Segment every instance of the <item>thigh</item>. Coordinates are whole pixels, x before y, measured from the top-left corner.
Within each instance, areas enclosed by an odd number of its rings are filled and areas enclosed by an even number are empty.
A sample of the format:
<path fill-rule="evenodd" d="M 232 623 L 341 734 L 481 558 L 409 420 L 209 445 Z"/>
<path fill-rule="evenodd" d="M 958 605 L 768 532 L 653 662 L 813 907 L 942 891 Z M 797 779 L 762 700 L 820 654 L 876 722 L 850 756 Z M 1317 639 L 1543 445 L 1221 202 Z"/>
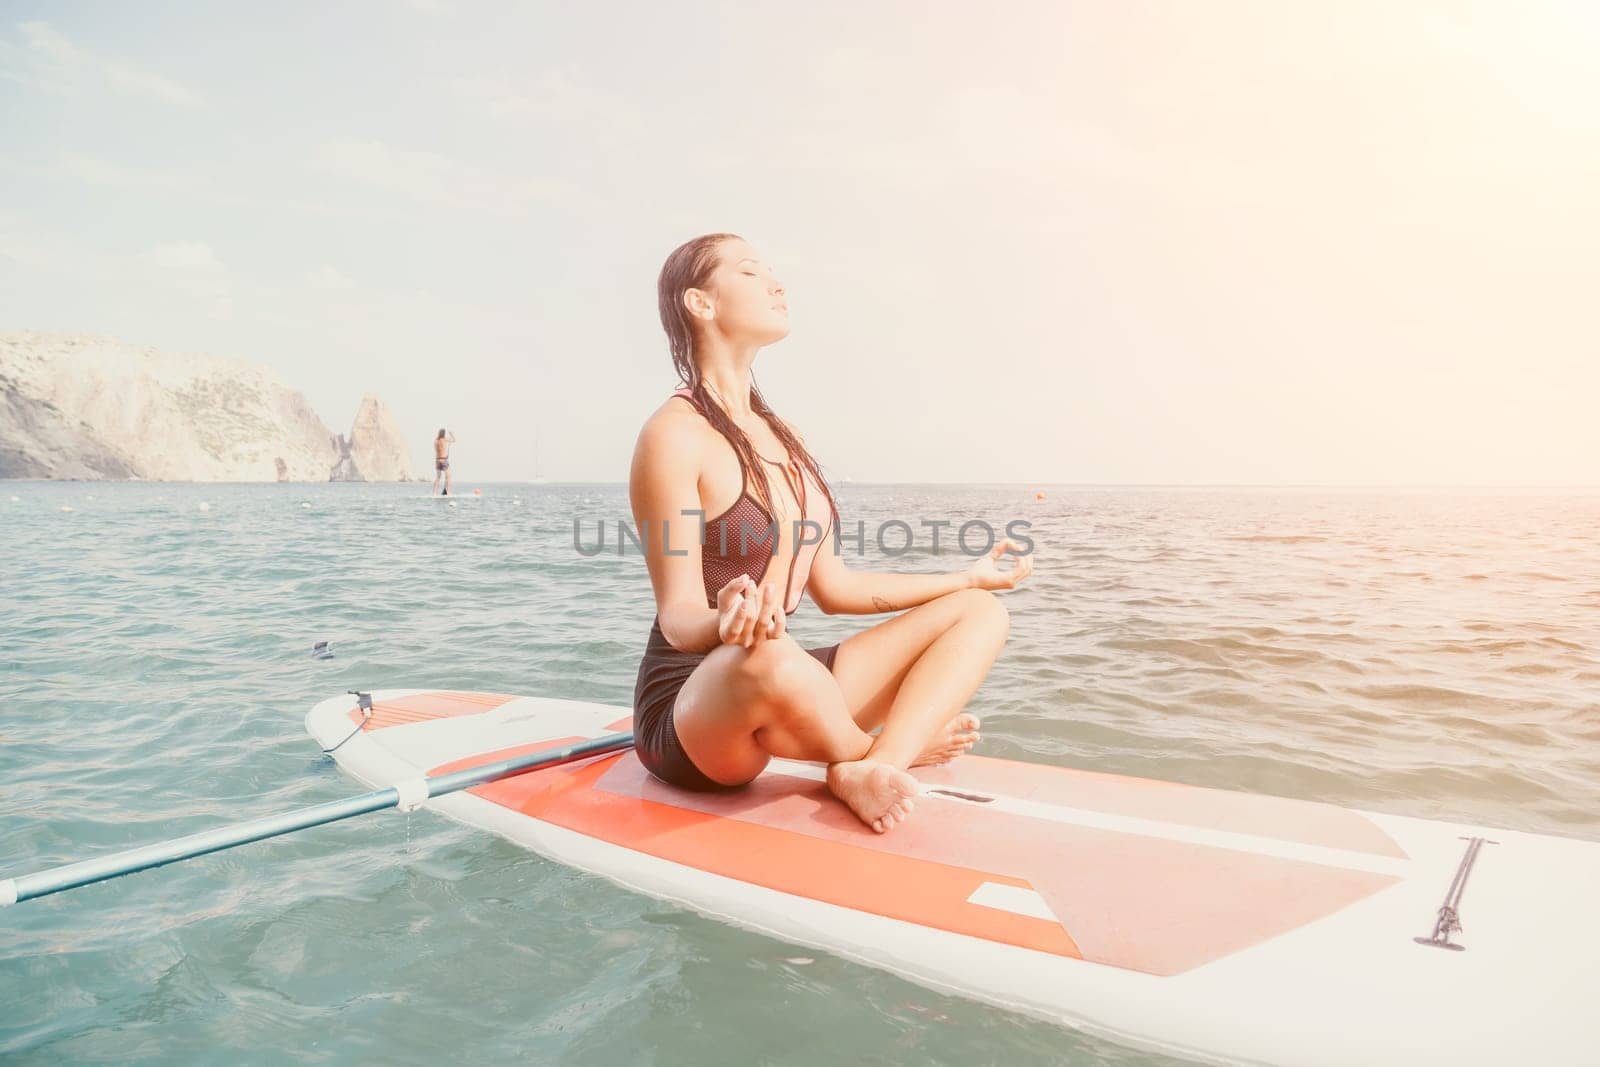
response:
<path fill-rule="evenodd" d="M 907 673 L 930 645 L 982 599 L 994 596 L 983 590 L 960 590 L 928 601 L 841 641 L 832 671 L 853 717 L 860 729 L 871 730 L 882 724 Z"/>
<path fill-rule="evenodd" d="M 704 775 L 723 785 L 739 785 L 760 774 L 773 753 L 797 760 L 839 760 L 839 751 L 868 740 L 854 724 L 837 683 L 824 665 L 787 634 L 748 648 L 727 644 L 711 650 L 685 682 L 671 711 L 680 746 Z"/>
<path fill-rule="evenodd" d="M 836 682 L 819 660 L 808 654 L 787 634 L 747 649 L 737 645 L 722 645 L 708 653 L 681 687 L 674 704 L 673 716 L 679 743 L 692 762 L 706 775 L 721 784 L 739 784 L 755 778 L 772 758 L 754 734 L 778 715 L 778 704 L 815 708 L 820 716 L 833 707 L 842 718 L 843 706 Z"/>

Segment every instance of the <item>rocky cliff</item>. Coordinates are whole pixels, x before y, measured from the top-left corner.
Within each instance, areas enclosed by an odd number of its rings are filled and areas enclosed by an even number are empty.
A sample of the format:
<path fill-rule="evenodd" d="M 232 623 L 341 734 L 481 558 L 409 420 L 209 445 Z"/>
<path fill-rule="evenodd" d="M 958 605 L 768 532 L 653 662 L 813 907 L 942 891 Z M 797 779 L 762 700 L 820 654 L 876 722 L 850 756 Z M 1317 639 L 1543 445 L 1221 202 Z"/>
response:
<path fill-rule="evenodd" d="M 374 457 L 369 471 L 363 467 L 357 477 L 386 480 L 409 477 L 406 449 L 393 420 L 376 397 L 365 398 L 347 447 L 325 427 L 304 396 L 260 367 L 234 360 L 132 347 L 101 336 L 18 332 L 0 334 L 0 478 L 57 478 L 222 481 L 327 481 L 346 455 Z"/>
<path fill-rule="evenodd" d="M 353 477 L 341 480 L 388 481 L 408 481 L 413 477 L 404 439 L 390 411 L 377 395 L 369 393 L 364 395 L 348 437 L 341 436 L 337 442 L 341 451 L 340 467 L 348 466 Z M 333 477 L 340 480 L 340 473 L 337 469 Z"/>

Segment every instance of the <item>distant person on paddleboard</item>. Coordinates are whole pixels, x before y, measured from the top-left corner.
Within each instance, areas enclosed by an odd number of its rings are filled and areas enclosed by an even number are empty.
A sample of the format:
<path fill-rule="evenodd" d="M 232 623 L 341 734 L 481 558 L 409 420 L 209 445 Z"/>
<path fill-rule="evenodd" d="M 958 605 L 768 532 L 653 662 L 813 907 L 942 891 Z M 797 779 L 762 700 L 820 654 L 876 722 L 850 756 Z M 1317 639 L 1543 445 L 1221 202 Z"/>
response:
<path fill-rule="evenodd" d="M 438 493 L 440 480 L 444 479 L 444 489 L 442 495 L 449 495 L 451 484 L 451 475 L 449 467 L 449 446 L 455 442 L 456 438 L 444 428 L 441 427 L 435 440 L 436 464 L 436 475 L 431 492 Z"/>
<path fill-rule="evenodd" d="M 1004 538 L 965 571 L 924 575 L 851 571 L 829 544 L 839 514 L 824 477 L 795 428 L 774 413 L 752 380 L 755 355 L 790 331 L 785 290 L 753 247 L 734 234 L 713 234 L 694 239 L 670 253 L 658 279 L 658 304 L 681 387 L 649 417 L 638 437 L 630 475 L 630 498 L 658 608 L 636 679 L 633 720 L 637 755 L 651 774 L 672 785 L 703 792 L 737 788 L 755 779 L 773 757 L 828 763 L 827 787 L 873 830 L 885 832 L 910 815 L 918 785 L 906 768 L 946 762 L 968 751 L 978 739 L 978 719 L 962 712 L 1006 642 L 1010 616 L 993 591 L 1012 588 L 1032 571 L 1031 555 L 1002 572 L 999 559 L 1023 546 Z M 826 614 L 902 613 L 828 647 L 804 649 L 787 633 L 787 619 L 806 590 Z"/>

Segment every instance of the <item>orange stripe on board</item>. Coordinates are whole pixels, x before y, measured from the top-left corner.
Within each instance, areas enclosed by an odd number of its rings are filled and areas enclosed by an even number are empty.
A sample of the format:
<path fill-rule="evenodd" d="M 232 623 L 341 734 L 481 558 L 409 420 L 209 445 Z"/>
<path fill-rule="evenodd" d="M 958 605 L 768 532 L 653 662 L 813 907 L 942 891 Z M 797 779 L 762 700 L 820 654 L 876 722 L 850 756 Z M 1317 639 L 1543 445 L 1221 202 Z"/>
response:
<path fill-rule="evenodd" d="M 620 762 L 639 767 L 632 753 L 523 775 L 470 789 L 471 793 L 543 821 L 672 862 L 809 899 L 975 937 L 1073 958 L 1082 958 L 1077 946 L 1061 923 L 969 903 L 967 898 L 986 881 L 1031 889 L 1027 882 L 1012 876 L 883 851 L 869 851 L 850 843 L 597 789 L 595 783 Z M 564 738 L 459 760 L 427 772 L 432 776 L 572 743 L 582 738 Z M 822 804 L 858 826 L 853 817 L 830 798 Z M 861 834 L 877 837 L 861 826 Z"/>
<path fill-rule="evenodd" d="M 632 753 L 530 774 L 471 790 L 493 802 L 577 832 L 694 868 L 813 899 L 976 937 L 1157 975 L 1176 975 L 1319 920 L 1400 881 L 1392 876 L 1150 836 L 1072 825 L 987 809 L 983 805 L 924 794 L 913 819 L 889 834 L 877 836 L 861 825 L 815 781 L 769 772 L 736 793 L 712 794 L 676 790 L 649 777 Z M 1033 889 L 1060 923 L 969 904 L 966 898 L 985 881 Z M 473 757 L 434 771 L 440 773 L 578 740 L 570 738 Z M 1034 767 L 1010 764 L 1019 774 Z"/>
<path fill-rule="evenodd" d="M 596 786 L 605 791 L 831 840 L 852 847 L 856 855 L 884 852 L 968 869 L 1000 872 L 1035 891 L 1069 933 L 1084 959 L 1157 975 L 1180 973 L 1324 917 L 1397 881 L 1394 877 L 1133 833 L 1097 829 L 993 810 L 981 804 L 923 794 L 914 817 L 885 836 L 869 832 L 815 781 L 768 771 L 737 793 L 686 793 L 649 777 L 635 758 L 618 759 Z"/>
<path fill-rule="evenodd" d="M 393 726 L 480 713 L 497 708 L 517 698 L 513 695 L 444 691 L 412 695 L 373 703 L 373 717 L 365 723 L 364 729 L 368 732 Z M 362 723 L 362 716 L 359 707 L 353 707 L 347 715 L 353 723 Z"/>

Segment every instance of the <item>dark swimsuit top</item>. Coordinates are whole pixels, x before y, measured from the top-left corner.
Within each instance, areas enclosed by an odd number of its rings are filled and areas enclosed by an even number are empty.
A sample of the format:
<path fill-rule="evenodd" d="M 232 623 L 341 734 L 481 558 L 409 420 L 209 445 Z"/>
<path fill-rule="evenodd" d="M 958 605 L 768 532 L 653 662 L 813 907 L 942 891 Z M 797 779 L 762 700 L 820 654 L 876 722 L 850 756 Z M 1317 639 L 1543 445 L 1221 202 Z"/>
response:
<path fill-rule="evenodd" d="M 731 506 L 715 518 L 707 519 L 702 547 L 702 572 L 709 607 L 715 607 L 717 593 L 738 575 L 745 574 L 760 584 L 774 556 L 772 515 L 748 491 L 748 481 L 741 466 L 741 493 Z M 797 531 L 811 537 L 812 527 L 798 527 L 799 520 L 792 519 L 778 533 L 779 548 L 789 545 L 790 559 L 784 594 L 784 614 L 793 614 L 808 581 L 811 565 L 819 548 L 826 544 L 832 524 L 832 510 L 823 511 L 828 499 L 809 471 L 801 467 L 799 501 L 803 518 L 815 523 L 823 532 L 820 541 L 795 549 Z M 672 393 L 690 401 L 704 414 L 688 388 Z M 784 464 L 761 457 L 765 462 L 781 468 Z M 816 492 L 808 494 L 808 483 Z M 741 550 L 741 524 L 744 530 Z"/>

